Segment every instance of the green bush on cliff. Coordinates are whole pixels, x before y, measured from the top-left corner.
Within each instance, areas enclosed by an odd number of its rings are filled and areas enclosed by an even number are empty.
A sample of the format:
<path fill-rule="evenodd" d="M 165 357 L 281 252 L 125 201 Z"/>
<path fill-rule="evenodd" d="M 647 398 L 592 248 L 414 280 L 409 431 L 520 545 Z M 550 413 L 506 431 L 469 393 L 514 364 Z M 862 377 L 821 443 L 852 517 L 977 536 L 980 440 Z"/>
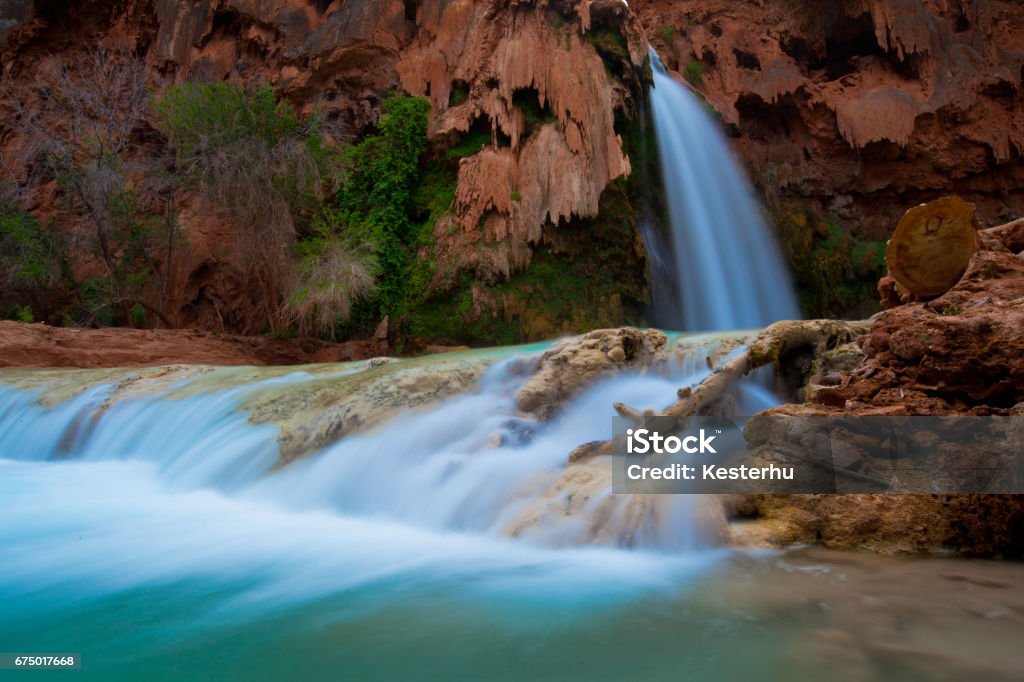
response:
<path fill-rule="evenodd" d="M 473 128 L 461 137 L 457 143 L 452 146 L 445 152 L 446 158 L 450 161 L 456 161 L 461 158 L 473 155 L 479 152 L 483 148 L 491 144 L 492 136 L 490 131 L 482 128 Z"/>
<path fill-rule="evenodd" d="M 596 51 L 603 60 L 606 72 L 612 77 L 621 76 L 630 62 L 628 45 L 626 39 L 622 34 L 607 28 L 599 28 L 586 34 L 585 39 Z"/>
<path fill-rule="evenodd" d="M 793 271 L 804 315 L 811 317 L 864 317 L 877 308 L 876 282 L 886 271 L 884 242 L 859 240 L 835 220 L 824 220 L 811 211 L 790 205 L 776 221 L 780 228 L 782 245 Z"/>
<path fill-rule="evenodd" d="M 59 276 L 59 270 L 54 241 L 52 234 L 45 230 L 38 220 L 22 209 L 14 202 L 0 201 L 0 278 L 4 288 L 16 288 L 22 284 L 31 286 L 46 285 Z"/>
<path fill-rule="evenodd" d="M 642 322 L 642 309 L 647 297 L 643 250 L 633 225 L 633 210 L 630 197 L 633 187 L 630 180 L 621 180 L 605 190 L 601 197 L 598 216 L 576 220 L 562 232 L 559 248 L 548 246 L 536 249 L 527 268 L 512 275 L 508 280 L 490 284 L 464 271 L 452 281 L 439 283 L 437 291 L 423 290 L 413 299 L 408 311 L 408 333 L 415 337 L 425 337 L 447 343 L 501 345 L 552 337 L 571 332 Z"/>
<path fill-rule="evenodd" d="M 419 158 L 427 150 L 427 122 L 430 106 L 427 99 L 402 96 L 395 96 L 385 101 L 378 133 L 367 137 L 346 151 L 347 176 L 337 192 L 338 222 L 350 232 L 358 235 L 372 245 L 380 268 L 374 305 L 376 314 L 393 316 L 403 311 L 410 245 L 415 243 L 418 234 L 410 217 L 420 174 Z"/>
<path fill-rule="evenodd" d="M 163 123 L 172 134 L 178 155 L 186 164 L 186 169 L 201 174 L 208 168 L 210 154 L 254 137 L 273 147 L 283 140 L 297 135 L 312 143 L 312 138 L 304 134 L 306 125 L 287 102 L 279 101 L 268 84 L 249 91 L 236 84 L 222 83 L 188 83 L 170 88 L 154 105 Z"/>
<path fill-rule="evenodd" d="M 0 198 L 0 297 L 24 301 L 13 305 L 8 312 L 8 316 L 23 321 L 34 321 L 35 316 L 32 308 L 39 309 L 39 301 L 60 282 L 61 274 L 61 260 L 55 236 L 35 218 L 22 209 L 14 200 Z"/>
<path fill-rule="evenodd" d="M 240 224 L 256 233 L 277 232 L 292 233 L 309 225 L 323 204 L 326 188 L 333 189 L 340 177 L 341 165 L 337 151 L 323 144 L 321 115 L 300 118 L 288 102 L 278 99 L 267 84 L 252 90 L 228 83 L 201 84 L 190 83 L 169 89 L 154 105 L 173 144 L 178 166 L 177 171 L 196 184 L 205 195 L 236 215 Z"/>
<path fill-rule="evenodd" d="M 702 85 L 704 69 L 704 65 L 702 61 L 695 59 L 691 59 L 685 66 L 683 75 L 689 83 L 695 87 L 699 87 Z"/>

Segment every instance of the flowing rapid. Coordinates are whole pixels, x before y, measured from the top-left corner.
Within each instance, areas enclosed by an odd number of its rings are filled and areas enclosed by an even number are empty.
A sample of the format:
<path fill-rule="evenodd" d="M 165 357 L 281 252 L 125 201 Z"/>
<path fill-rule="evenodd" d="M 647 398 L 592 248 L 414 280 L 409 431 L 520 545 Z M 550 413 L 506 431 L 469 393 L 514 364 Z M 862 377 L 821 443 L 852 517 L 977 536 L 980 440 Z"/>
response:
<path fill-rule="evenodd" d="M 573 493 L 556 489 L 569 451 L 583 441 L 607 438 L 614 400 L 649 406 L 670 402 L 680 381 L 699 381 L 707 368 L 689 362 L 665 376 L 621 376 L 596 384 L 575 399 L 555 421 L 539 421 L 517 412 L 514 399 L 539 351 L 527 348 L 488 358 L 476 391 L 403 412 L 375 429 L 357 432 L 282 468 L 280 426 L 254 422 L 251 404 L 300 391 L 316 392 L 390 368 L 343 367 L 284 373 L 218 369 L 174 380 L 152 370 L 82 373 L 31 373 L 9 377 L 0 390 L 0 584 L 0 641 L 10 650 L 85 652 L 90 679 L 160 679 L 182 662 L 196 666 L 196 679 L 281 679 L 292 676 L 289 660 L 314 678 L 339 664 L 356 679 L 416 678 L 410 661 L 434 660 L 439 680 L 472 675 L 475 650 L 510 662 L 494 679 L 522 679 L 516 651 L 557 671 L 591 670 L 593 680 L 618 668 L 601 655 L 581 666 L 572 658 L 561 661 L 559 650 L 583 647 L 590 637 L 614 640 L 614 624 L 644 603 L 662 620 L 678 618 L 662 605 L 721 559 L 716 551 L 691 551 L 710 544 L 695 516 L 693 496 L 656 496 L 640 515 L 628 496 L 613 496 L 608 485 L 598 485 L 576 515 L 568 512 Z M 649 630 L 638 651 L 670 646 L 668 635 Z M 755 410 L 762 398 L 752 391 L 741 397 Z"/>
<path fill-rule="evenodd" d="M 661 326 L 692 331 L 732 330 L 758 328 L 782 319 L 798 319 L 800 314 L 788 272 L 778 246 L 766 223 L 748 180 L 733 155 L 726 138 L 701 101 L 669 74 L 654 51 L 650 51 L 654 83 L 650 96 L 668 214 L 674 266 L 674 295 L 653 302 Z M 655 262 L 663 261 L 658 240 L 646 240 Z"/>
<path fill-rule="evenodd" d="M 665 660 L 699 672 L 693 678 L 758 674 L 759 666 L 736 660 L 719 644 L 678 648 L 679 637 L 706 638 L 700 615 L 692 615 L 690 586 L 723 560 L 713 546 L 721 514 L 703 524 L 699 496 L 657 495 L 642 499 L 611 494 L 609 467 L 579 466 L 571 487 L 564 487 L 567 454 L 578 444 L 608 438 L 614 402 L 657 408 L 672 402 L 679 386 L 699 382 L 709 371 L 699 353 L 659 374 L 621 375 L 590 386 L 548 422 L 519 412 L 515 398 L 542 349 L 522 348 L 487 357 L 475 391 L 404 411 L 282 466 L 282 425 L 253 416 L 257 401 L 275 413 L 273 396 L 315 393 L 389 367 L 342 366 L 329 370 L 235 374 L 223 368 L 170 380 L 165 372 L 70 375 L 63 383 L 51 375 L 15 376 L 0 388 L 0 641 L 4 650 L 84 652 L 88 679 L 320 679 L 329 669 L 351 679 L 543 679 L 621 679 L 646 670 L 659 677 Z M 669 195 L 687 328 L 747 328 L 796 314 L 783 269 L 724 144 L 694 99 L 658 66 L 653 100 Z M 739 387 L 740 413 L 754 413 L 773 400 L 755 385 Z M 723 626 L 734 635 L 745 630 L 742 617 Z"/>
<path fill-rule="evenodd" d="M 284 680 L 661 680 L 807 680 L 835 676 L 836 640 L 842 644 L 845 679 L 922 679 L 900 667 L 892 646 L 914 651 L 914 662 L 934 661 L 955 678 L 1018 679 L 1021 626 L 1003 605 L 1022 598 L 1018 569 L 989 562 L 908 562 L 850 555 L 740 554 L 706 549 L 693 520 L 695 496 L 658 496 L 664 512 L 658 524 L 630 524 L 628 496 L 607 507 L 601 494 L 587 504 L 606 510 L 572 516 L 568 496 L 551 490 L 572 444 L 606 436 L 613 398 L 641 405 L 664 402 L 701 363 L 685 362 L 668 377 L 623 376 L 595 385 L 570 405 L 562 420 L 539 422 L 515 413 L 513 395 L 522 381 L 521 361 L 498 359 L 472 393 L 444 400 L 337 441 L 288 466 L 279 466 L 281 427 L 254 421 L 254 404 L 278 406 L 297 391 L 306 399 L 342 382 L 386 369 L 320 368 L 269 376 L 249 369 L 240 385 L 229 368 L 162 383 L 153 370 L 81 373 L 14 374 L 0 390 L 0 648 L 23 653 L 81 653 L 82 671 L 28 674 L 34 679 L 279 681 Z M 744 391 L 747 411 L 761 406 L 757 393 Z M 890 604 L 901 604 L 900 618 L 882 618 Z M 985 643 L 973 657 L 964 639 Z M 593 537 L 601 518 L 612 534 Z M 947 605 L 933 595 L 959 590 Z"/>

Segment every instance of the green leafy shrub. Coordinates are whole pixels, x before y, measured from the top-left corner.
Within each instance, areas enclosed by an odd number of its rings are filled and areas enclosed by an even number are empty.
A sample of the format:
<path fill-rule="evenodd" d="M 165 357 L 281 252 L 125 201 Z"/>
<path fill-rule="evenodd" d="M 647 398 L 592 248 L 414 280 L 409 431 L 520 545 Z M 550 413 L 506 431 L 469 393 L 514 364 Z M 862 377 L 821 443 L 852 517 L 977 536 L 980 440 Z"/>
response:
<path fill-rule="evenodd" d="M 811 211 L 789 206 L 777 218 L 782 244 L 794 275 L 804 315 L 811 317 L 865 317 L 877 308 L 876 282 L 886 271 L 884 242 L 859 240 L 835 220 L 823 220 Z"/>
<path fill-rule="evenodd" d="M 42 227 L 38 220 L 23 210 L 14 202 L 0 200 L 0 286 L 5 293 L 14 293 L 30 289 L 42 289 L 55 285 L 60 278 L 60 264 L 53 235 Z"/>
<path fill-rule="evenodd" d="M 30 306 L 18 304 L 13 308 L 12 319 L 26 323 L 33 323 L 35 319 L 33 312 Z"/>
<path fill-rule="evenodd" d="M 628 47 L 625 37 L 621 33 L 605 28 L 601 28 L 586 34 L 585 38 L 588 43 L 593 46 L 603 60 L 606 72 L 612 75 L 622 75 L 630 62 Z"/>
<path fill-rule="evenodd" d="M 273 147 L 286 138 L 301 135 L 307 128 L 287 102 L 279 102 L 270 86 L 264 85 L 249 91 L 234 83 L 187 83 L 169 89 L 155 104 L 155 108 L 163 123 L 171 133 L 179 157 L 186 165 L 187 169 L 201 175 L 212 150 L 219 150 L 254 137 L 269 147 Z"/>
<path fill-rule="evenodd" d="M 446 150 L 445 155 L 448 160 L 452 161 L 476 154 L 483 148 L 490 145 L 492 138 L 491 131 L 487 129 L 483 125 L 473 127 L 462 136 L 457 143 Z"/>
<path fill-rule="evenodd" d="M 469 86 L 465 81 L 459 80 L 454 80 L 452 84 L 448 103 L 450 107 L 454 107 L 460 105 L 469 99 Z"/>
<path fill-rule="evenodd" d="M 645 274 L 638 237 L 633 226 L 634 212 L 626 191 L 628 180 L 602 192 L 598 216 L 579 220 L 566 234 L 576 235 L 556 248 L 547 246 L 536 249 L 527 268 L 500 282 L 488 284 L 463 272 L 438 290 L 424 293 L 409 309 L 408 334 L 451 343 L 482 345 L 504 345 L 628 323 L 639 324 L 642 319 L 641 309 L 647 296 Z"/>
<path fill-rule="evenodd" d="M 410 216 L 414 209 L 414 198 L 420 178 L 419 158 L 427 150 L 427 121 L 430 105 L 427 99 L 404 96 L 395 96 L 385 101 L 378 133 L 367 137 L 347 150 L 345 156 L 349 172 L 337 193 L 338 221 L 349 232 L 370 244 L 377 258 L 379 273 L 374 304 L 378 315 L 400 315 L 403 309 L 410 247 L 418 239 L 418 231 Z"/>

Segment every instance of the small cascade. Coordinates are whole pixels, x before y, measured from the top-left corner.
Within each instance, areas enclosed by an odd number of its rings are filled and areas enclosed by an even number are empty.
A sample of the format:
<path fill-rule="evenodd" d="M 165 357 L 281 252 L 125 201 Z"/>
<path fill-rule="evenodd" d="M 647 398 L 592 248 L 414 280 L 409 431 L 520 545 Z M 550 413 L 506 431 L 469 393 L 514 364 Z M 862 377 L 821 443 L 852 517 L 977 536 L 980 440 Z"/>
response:
<path fill-rule="evenodd" d="M 715 549 L 724 518 L 712 495 L 612 495 L 611 465 L 601 456 L 567 467 L 567 455 L 578 443 L 608 438 L 616 400 L 651 409 L 671 403 L 679 386 L 698 382 L 707 375 L 706 348 L 727 352 L 737 340 L 706 337 L 692 343 L 694 351 L 655 374 L 619 374 L 590 386 L 548 421 L 518 411 L 515 400 L 541 350 L 525 347 L 517 357 L 492 360 L 475 391 L 402 412 L 372 429 L 359 431 L 280 467 L 282 427 L 256 421 L 269 402 L 293 392 L 303 397 L 272 413 L 290 425 L 320 416 L 303 408 L 304 396 L 350 387 L 347 368 L 331 374 L 250 369 L 239 375 L 216 371 L 159 378 L 153 373 L 102 375 L 91 385 L 79 375 L 63 384 L 43 373 L 22 384 L 0 385 L 0 544 L 5 549 L 0 569 L 0 640 L 59 651 L 75 645 L 95 657 L 94 680 L 157 678 L 156 673 L 117 677 L 129 651 L 133 672 L 167 669 L 164 657 L 200 651 L 205 660 L 220 661 L 214 650 L 246 651 L 247 679 L 282 679 L 295 672 L 269 668 L 307 641 L 316 662 L 341 656 L 347 671 L 373 642 L 388 642 L 384 660 L 399 661 L 411 651 L 426 657 L 457 642 L 467 650 L 493 651 L 498 640 L 515 637 L 518 651 L 563 632 L 558 658 L 592 640 L 594 623 L 618 624 L 641 603 L 662 609 L 668 619 L 685 610 L 666 605 L 718 565 L 725 552 Z M 379 638 L 412 624 L 423 638 Z M 228 670 L 204 678 L 231 679 Z"/>
<path fill-rule="evenodd" d="M 258 479 L 275 466 L 279 455 L 277 427 L 264 424 L 250 424 L 239 406 L 246 396 L 268 385 L 303 379 L 298 372 L 289 377 L 269 379 L 226 390 L 202 393 L 186 398 L 173 397 L 174 388 L 116 400 L 112 384 L 99 384 L 51 407 L 45 405 L 39 392 L 0 387 L 0 457 L 12 460 L 49 461 L 76 460 L 83 461 L 122 460 L 154 466 L 154 475 L 165 485 L 180 488 L 212 487 L 223 490 L 237 489 Z"/>
<path fill-rule="evenodd" d="M 673 262 L 677 272 L 672 301 L 655 300 L 654 310 L 662 326 L 681 326 L 686 331 L 714 331 L 758 328 L 783 319 L 799 319 L 800 313 L 783 257 L 755 199 L 753 189 L 733 155 L 726 138 L 701 101 L 670 75 L 652 48 L 650 52 L 654 84 L 650 96 L 668 212 L 672 250 L 671 258 L 659 253 L 659 240 L 647 239 L 647 247 L 655 263 Z"/>
<path fill-rule="evenodd" d="M 0 504 L 7 522 L 0 525 L 0 592 L 5 598 L 0 639 L 35 634 L 30 641 L 56 651 L 85 645 L 114 663 L 125 650 L 158 664 L 164 651 L 189 651 L 215 631 L 234 637 L 232 651 L 252 643 L 256 672 L 285 656 L 265 654 L 250 622 L 280 633 L 283 650 L 295 651 L 289 636 L 308 637 L 310 628 L 352 623 L 351 636 L 334 636 L 312 651 L 321 658 L 346 645 L 346 670 L 365 678 L 352 665 L 375 635 L 422 618 L 421 633 L 442 632 L 441 649 L 459 641 L 489 652 L 486 628 L 500 621 L 504 636 L 522 637 L 518 651 L 547 639 L 556 620 L 571 634 L 558 656 L 591 639 L 593 623 L 619 623 L 614 611 L 624 605 L 678 599 L 680 585 L 713 567 L 724 516 L 710 495 L 612 495 L 611 467 L 599 456 L 567 468 L 567 454 L 580 443 L 608 439 L 615 401 L 653 410 L 672 403 L 680 386 L 696 384 L 741 341 L 721 334 L 690 338 L 661 374 L 620 374 L 589 386 L 548 421 L 518 411 L 515 400 L 542 348 L 522 347 L 515 356 L 495 356 L 474 393 L 444 399 L 351 434 L 281 467 L 281 426 L 258 422 L 260 410 L 309 425 L 321 415 L 266 408 L 282 392 L 298 391 L 296 405 L 323 387 L 306 382 L 339 381 L 347 388 L 350 373 L 383 370 L 343 367 L 334 374 L 247 369 L 243 375 L 191 374 L 158 379 L 140 372 L 60 391 L 41 378 L 31 389 L 0 386 Z M 653 102 L 672 222 L 671 245 L 651 228 L 645 232 L 659 284 L 680 271 L 679 293 L 653 286 L 660 301 L 675 300 L 684 328 L 714 330 L 754 327 L 797 314 L 779 254 L 722 139 L 695 99 L 657 65 Z M 737 388 L 737 413 L 750 414 L 772 403 L 772 396 L 751 383 Z M 138 612 L 141 625 L 124 628 L 125 614 Z M 400 660 L 390 640 L 386 658 Z"/>
<path fill-rule="evenodd" d="M 675 551 L 708 546 L 710 530 L 694 522 L 693 500 L 683 496 L 659 496 L 639 507 L 626 496 L 611 495 L 610 469 L 591 481 L 585 506 L 566 513 L 573 492 L 557 490 L 568 452 L 580 443 L 607 438 L 616 400 L 656 408 L 671 402 L 679 385 L 698 382 L 708 371 L 702 355 L 673 366 L 668 375 L 622 375 L 595 384 L 572 401 L 555 421 L 541 422 L 516 410 L 515 397 L 525 380 L 522 355 L 497 362 L 485 373 L 477 392 L 444 400 L 428 410 L 411 412 L 376 429 L 350 436 L 286 467 L 279 468 L 279 427 L 249 422 L 246 401 L 273 385 L 299 388 L 315 377 L 299 372 L 220 390 L 196 389 L 187 381 L 147 390 L 145 379 L 133 384 L 133 392 L 119 394 L 115 384 L 98 383 L 69 398 L 50 401 L 44 391 L 0 387 L 0 460 L 47 464 L 124 462 L 136 477 L 140 468 L 159 486 L 171 492 L 206 489 L 235 498 L 297 512 L 326 512 L 348 517 L 372 517 L 434 531 L 520 538 L 537 544 L 556 547 L 594 545 Z"/>

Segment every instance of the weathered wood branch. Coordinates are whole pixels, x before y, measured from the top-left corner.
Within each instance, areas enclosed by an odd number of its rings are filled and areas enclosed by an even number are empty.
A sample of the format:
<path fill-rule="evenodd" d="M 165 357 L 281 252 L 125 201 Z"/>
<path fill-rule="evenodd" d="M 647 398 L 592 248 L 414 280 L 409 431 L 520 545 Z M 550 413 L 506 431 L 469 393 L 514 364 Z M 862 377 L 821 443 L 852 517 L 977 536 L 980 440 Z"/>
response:
<path fill-rule="evenodd" d="M 806 321 L 785 321 L 776 323 L 764 329 L 745 350 L 716 369 L 696 387 L 682 387 L 677 393 L 678 399 L 659 413 L 653 410 L 641 411 L 620 403 L 615 403 L 614 408 L 620 416 L 640 425 L 645 417 L 656 416 L 681 417 L 698 414 L 702 410 L 723 398 L 734 384 L 751 371 L 777 362 L 789 352 L 802 347 L 810 347 L 817 352 L 850 341 L 855 337 L 857 329 L 848 323 L 829 320 L 810 320 Z"/>
<path fill-rule="evenodd" d="M 682 387 L 677 392 L 677 401 L 660 412 L 650 410 L 640 411 L 620 403 L 615 403 L 614 408 L 621 417 L 638 424 L 642 424 L 645 417 L 658 416 L 680 417 L 697 414 L 700 410 L 722 398 L 731 386 L 750 370 L 749 351 L 745 351 L 715 370 L 696 387 Z"/>

